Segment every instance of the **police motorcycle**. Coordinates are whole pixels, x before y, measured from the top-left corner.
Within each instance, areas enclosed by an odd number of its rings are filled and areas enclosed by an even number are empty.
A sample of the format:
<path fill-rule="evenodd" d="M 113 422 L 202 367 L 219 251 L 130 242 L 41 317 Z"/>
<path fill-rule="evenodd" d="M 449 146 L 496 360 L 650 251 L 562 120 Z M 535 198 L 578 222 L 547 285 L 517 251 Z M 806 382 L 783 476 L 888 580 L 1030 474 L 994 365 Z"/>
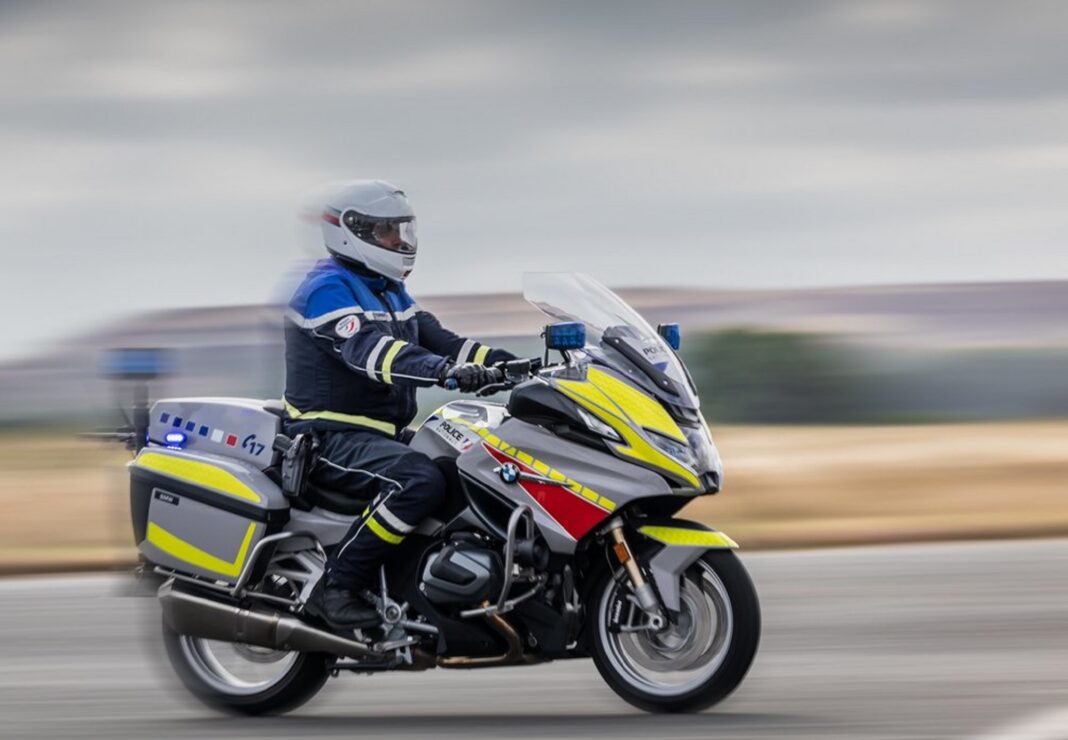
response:
<path fill-rule="evenodd" d="M 607 684 L 627 702 L 649 711 L 696 711 L 721 701 L 739 685 L 753 660 L 761 630 L 757 595 L 728 535 L 675 515 L 695 497 L 718 492 L 723 471 L 689 374 L 678 356 L 679 325 L 652 327 L 622 300 L 591 278 L 573 274 L 534 274 L 526 276 L 524 297 L 556 322 L 545 327 L 545 357 L 503 364 L 480 396 L 507 391 L 507 403 L 463 399 L 442 405 L 417 429 L 409 444 L 438 463 L 450 485 L 447 503 L 399 544 L 378 575 L 378 625 L 338 634 L 303 611 L 330 552 L 369 503 L 314 486 L 307 475 L 315 462 L 315 439 L 281 435 L 282 404 L 239 398 L 161 399 L 135 416 L 136 458 L 129 464 L 133 529 L 145 572 L 157 580 L 165 652 L 182 683 L 200 700 L 218 709 L 248 714 L 285 712 L 302 704 L 342 670 L 360 673 L 519 666 L 590 656 Z M 548 363 L 550 350 L 563 360 Z"/>

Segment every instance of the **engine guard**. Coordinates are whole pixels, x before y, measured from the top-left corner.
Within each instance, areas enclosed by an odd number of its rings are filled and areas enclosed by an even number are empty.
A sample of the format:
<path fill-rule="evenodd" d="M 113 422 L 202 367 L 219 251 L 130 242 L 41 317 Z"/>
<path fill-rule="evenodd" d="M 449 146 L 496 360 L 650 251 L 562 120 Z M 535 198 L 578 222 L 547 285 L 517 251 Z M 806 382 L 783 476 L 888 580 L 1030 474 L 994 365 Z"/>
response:
<path fill-rule="evenodd" d="M 739 545 L 725 534 L 699 523 L 676 519 L 647 519 L 637 528 L 639 533 L 664 546 L 648 560 L 649 569 L 664 605 L 668 610 L 676 612 L 680 609 L 679 576 L 706 551 L 718 549 L 736 549 Z"/>

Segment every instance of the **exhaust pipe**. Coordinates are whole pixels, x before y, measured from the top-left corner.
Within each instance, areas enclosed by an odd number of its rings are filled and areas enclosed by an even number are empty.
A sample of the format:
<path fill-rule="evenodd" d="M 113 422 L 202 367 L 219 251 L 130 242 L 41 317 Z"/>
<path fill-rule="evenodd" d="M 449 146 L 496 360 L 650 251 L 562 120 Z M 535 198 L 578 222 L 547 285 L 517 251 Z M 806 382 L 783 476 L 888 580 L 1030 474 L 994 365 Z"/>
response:
<path fill-rule="evenodd" d="M 239 643 L 275 649 L 308 652 L 323 652 L 355 659 L 381 656 L 362 643 L 312 627 L 297 619 L 277 612 L 253 611 L 173 589 L 173 581 L 160 586 L 158 596 L 167 625 L 180 634 L 201 638 Z"/>

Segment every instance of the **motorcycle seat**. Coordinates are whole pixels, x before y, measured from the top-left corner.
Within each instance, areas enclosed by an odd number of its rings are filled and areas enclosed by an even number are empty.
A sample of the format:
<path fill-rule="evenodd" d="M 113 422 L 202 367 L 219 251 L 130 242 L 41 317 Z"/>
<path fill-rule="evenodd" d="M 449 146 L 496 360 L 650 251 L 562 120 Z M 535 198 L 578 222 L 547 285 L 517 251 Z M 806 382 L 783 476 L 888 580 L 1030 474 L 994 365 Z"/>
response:
<path fill-rule="evenodd" d="M 331 512 L 347 516 L 356 516 L 363 512 L 369 502 L 364 499 L 358 498 L 338 491 L 320 487 L 309 481 L 305 485 L 302 497 L 308 503 Z"/>

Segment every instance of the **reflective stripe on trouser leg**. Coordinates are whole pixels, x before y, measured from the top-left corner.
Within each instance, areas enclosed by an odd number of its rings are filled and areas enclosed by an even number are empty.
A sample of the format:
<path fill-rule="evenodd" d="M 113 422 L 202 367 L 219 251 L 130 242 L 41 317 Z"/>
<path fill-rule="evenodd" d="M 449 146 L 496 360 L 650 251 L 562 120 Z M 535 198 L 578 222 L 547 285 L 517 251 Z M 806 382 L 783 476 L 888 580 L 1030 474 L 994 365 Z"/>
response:
<path fill-rule="evenodd" d="M 400 544 L 406 534 L 414 529 L 414 525 L 406 524 L 390 511 L 385 504 L 386 495 L 383 501 L 372 506 L 367 514 L 365 523 L 368 529 L 380 539 L 390 544 Z"/>

